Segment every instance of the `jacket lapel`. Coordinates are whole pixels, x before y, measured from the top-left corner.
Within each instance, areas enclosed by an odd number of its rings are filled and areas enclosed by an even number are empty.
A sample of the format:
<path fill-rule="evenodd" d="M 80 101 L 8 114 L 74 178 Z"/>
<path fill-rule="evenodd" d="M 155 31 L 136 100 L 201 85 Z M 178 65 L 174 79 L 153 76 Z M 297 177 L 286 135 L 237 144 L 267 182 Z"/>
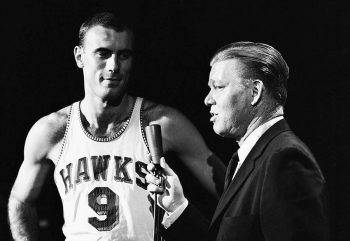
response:
<path fill-rule="evenodd" d="M 290 130 L 290 129 L 286 121 L 282 119 L 275 124 L 263 134 L 261 138 L 257 142 L 253 148 L 250 152 L 240 168 L 236 174 L 235 178 L 231 181 L 229 185 L 222 195 L 219 201 L 218 205 L 214 214 L 211 222 L 210 227 L 212 227 L 219 217 L 223 212 L 231 200 L 252 172 L 255 166 L 255 162 L 262 153 L 267 145 L 273 138 L 279 134 L 284 131 Z M 227 170 L 226 179 L 228 174 L 231 170 Z"/>
<path fill-rule="evenodd" d="M 245 161 L 243 163 L 239 170 L 236 174 L 235 178 L 231 181 L 227 188 L 222 195 L 220 199 L 217 207 L 212 220 L 211 225 L 212 227 L 212 225 L 223 211 L 231 199 L 239 189 L 244 182 L 253 170 L 254 168 L 254 159 L 249 158 L 247 157 Z"/>
<path fill-rule="evenodd" d="M 229 164 L 227 168 L 226 173 L 224 187 L 223 191 L 225 192 L 228 187 L 228 186 L 231 182 L 232 177 L 235 170 L 237 166 L 238 158 L 238 152 L 236 151 L 232 156 L 229 162 Z"/>

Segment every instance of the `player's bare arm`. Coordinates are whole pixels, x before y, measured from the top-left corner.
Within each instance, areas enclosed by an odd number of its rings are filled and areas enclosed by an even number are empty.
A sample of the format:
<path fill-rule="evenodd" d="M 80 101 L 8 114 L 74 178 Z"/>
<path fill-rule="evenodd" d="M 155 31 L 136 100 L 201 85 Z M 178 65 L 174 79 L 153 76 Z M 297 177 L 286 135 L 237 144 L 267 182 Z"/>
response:
<path fill-rule="evenodd" d="M 38 226 L 37 221 L 36 202 L 50 169 L 54 166 L 52 161 L 59 156 L 60 144 L 63 139 L 68 113 L 68 108 L 66 108 L 42 118 L 35 123 L 29 132 L 25 141 L 24 154 L 24 159 L 21 165 L 10 195 L 8 206 L 9 221 L 12 235 L 15 240 L 37 240 L 38 236 L 37 231 Z"/>
<path fill-rule="evenodd" d="M 170 151 L 175 152 L 183 163 L 200 182 L 212 195 L 218 198 L 223 186 L 225 169 L 223 162 L 208 148 L 201 135 L 196 128 L 184 115 L 174 108 L 146 101 L 144 108 L 144 113 L 145 125 L 150 124 L 160 124 L 162 127 L 163 147 L 165 152 Z"/>

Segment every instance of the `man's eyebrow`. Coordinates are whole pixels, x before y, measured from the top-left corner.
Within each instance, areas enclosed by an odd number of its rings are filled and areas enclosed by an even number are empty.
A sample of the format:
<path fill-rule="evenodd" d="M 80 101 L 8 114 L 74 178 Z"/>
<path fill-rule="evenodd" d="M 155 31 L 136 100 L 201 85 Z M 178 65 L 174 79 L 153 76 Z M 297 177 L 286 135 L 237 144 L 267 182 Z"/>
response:
<path fill-rule="evenodd" d="M 122 49 L 119 51 L 117 52 L 124 53 L 132 54 L 135 52 L 131 49 L 127 48 L 126 49 Z"/>
<path fill-rule="evenodd" d="M 111 49 L 103 47 L 100 47 L 98 48 L 93 51 L 94 53 L 103 52 L 109 52 L 107 53 L 114 52 Z M 122 49 L 118 51 L 118 55 L 121 54 L 126 54 L 124 53 L 128 54 L 133 55 L 134 51 L 132 49 L 128 48 L 124 49 Z"/>
<path fill-rule="evenodd" d="M 214 83 L 216 82 L 215 79 L 209 78 L 208 85 L 210 88 L 213 84 Z"/>
<path fill-rule="evenodd" d="M 94 52 L 108 51 L 112 51 L 110 49 L 102 47 L 100 47 L 94 50 Z"/>

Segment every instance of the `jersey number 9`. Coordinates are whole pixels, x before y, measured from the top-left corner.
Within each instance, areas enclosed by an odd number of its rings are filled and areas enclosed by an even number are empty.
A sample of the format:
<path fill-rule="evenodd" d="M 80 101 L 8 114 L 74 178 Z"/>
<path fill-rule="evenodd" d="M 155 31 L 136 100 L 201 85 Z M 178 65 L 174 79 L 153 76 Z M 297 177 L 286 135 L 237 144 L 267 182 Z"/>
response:
<path fill-rule="evenodd" d="M 109 231 L 113 229 L 119 222 L 119 198 L 112 190 L 107 187 L 96 187 L 89 193 L 88 197 L 88 201 L 89 205 L 97 214 L 101 216 L 105 216 L 103 220 L 95 217 L 88 218 L 88 222 L 99 231 Z"/>

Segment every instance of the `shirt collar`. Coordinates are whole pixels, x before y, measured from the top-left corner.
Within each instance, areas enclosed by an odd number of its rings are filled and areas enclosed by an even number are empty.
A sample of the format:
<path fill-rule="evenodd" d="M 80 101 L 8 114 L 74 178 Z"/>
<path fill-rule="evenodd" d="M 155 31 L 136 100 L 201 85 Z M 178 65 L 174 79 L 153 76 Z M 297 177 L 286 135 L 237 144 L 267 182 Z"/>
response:
<path fill-rule="evenodd" d="M 272 126 L 278 121 L 283 119 L 283 116 L 279 116 L 272 119 L 261 125 L 257 128 L 245 139 L 240 147 L 237 152 L 238 152 L 239 162 L 243 163 L 243 162 L 246 158 L 251 150 L 262 135 Z"/>

